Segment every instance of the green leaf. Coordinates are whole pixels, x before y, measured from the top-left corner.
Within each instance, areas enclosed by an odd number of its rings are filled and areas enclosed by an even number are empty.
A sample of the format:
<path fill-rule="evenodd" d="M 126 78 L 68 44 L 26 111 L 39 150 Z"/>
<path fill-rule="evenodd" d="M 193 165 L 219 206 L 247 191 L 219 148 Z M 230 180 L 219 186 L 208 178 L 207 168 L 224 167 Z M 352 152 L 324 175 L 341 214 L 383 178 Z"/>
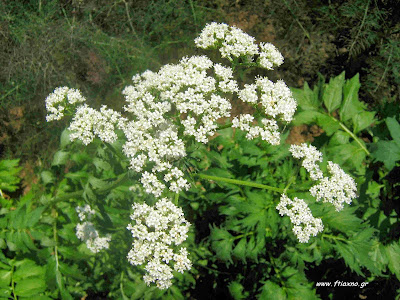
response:
<path fill-rule="evenodd" d="M 245 296 L 243 292 L 244 288 L 239 282 L 235 281 L 234 281 L 230 283 L 228 287 L 230 293 L 234 300 L 246 299 L 246 294 Z"/>
<path fill-rule="evenodd" d="M 247 240 L 246 238 L 242 238 L 236 246 L 233 251 L 233 255 L 238 258 L 242 260 L 243 261 L 245 261 L 246 257 L 246 250 Z"/>
<path fill-rule="evenodd" d="M 399 243 L 396 243 L 396 242 L 386 246 L 386 253 L 388 261 L 388 266 L 391 272 L 395 274 L 398 280 L 400 280 L 400 248 Z"/>
<path fill-rule="evenodd" d="M 397 122 L 395 118 L 393 118 L 388 117 L 385 121 L 388 128 L 390 132 L 390 134 L 393 139 L 394 140 L 400 143 L 400 126 L 399 122 Z"/>
<path fill-rule="evenodd" d="M 317 122 L 318 118 L 322 118 L 320 117 L 325 115 L 317 111 L 313 111 L 311 110 L 309 111 L 303 111 L 295 114 L 294 121 L 293 119 L 292 124 L 296 126 L 298 125 L 307 124 L 311 124 Z"/>
<path fill-rule="evenodd" d="M 29 260 L 25 259 L 27 260 L 24 260 L 22 265 L 20 265 L 14 273 L 13 278 L 14 280 L 18 282 L 22 280 L 24 280 L 29 277 L 40 277 L 44 276 L 45 272 L 45 268 L 37 265 L 33 261 Z"/>
<path fill-rule="evenodd" d="M 352 143 L 334 146 L 328 148 L 328 152 L 332 157 L 334 162 L 342 165 L 347 165 L 355 169 L 359 169 L 366 157 L 366 152 L 361 148 L 359 144 L 354 141 Z"/>
<path fill-rule="evenodd" d="M 353 122 L 353 132 L 356 134 L 361 131 L 370 126 L 375 120 L 374 121 L 375 116 L 375 112 L 364 111 L 362 112 L 357 114 L 353 116 L 352 120 Z"/>
<path fill-rule="evenodd" d="M 383 162 L 388 171 L 392 170 L 396 163 L 396 161 L 400 161 L 400 143 L 396 143 L 395 141 L 378 141 L 376 144 L 376 149 L 372 154 L 372 155 L 375 159 L 375 161 L 379 161 Z"/>
<path fill-rule="evenodd" d="M 339 111 L 341 121 L 344 122 L 352 118 L 357 114 L 362 112 L 364 109 L 364 105 L 358 99 L 358 92 L 361 85 L 359 81 L 359 73 L 351 79 L 347 80 L 343 88 L 343 93 L 344 95 L 342 104 Z"/>
<path fill-rule="evenodd" d="M 64 129 L 62 133 L 61 132 L 60 143 L 60 148 L 66 148 L 70 143 L 71 145 L 70 134 L 71 132 L 67 129 Z"/>
<path fill-rule="evenodd" d="M 317 110 L 320 106 L 318 98 L 318 90 L 316 89 L 315 88 L 313 92 L 309 87 L 309 86 L 307 82 L 305 82 L 303 89 L 303 90 L 295 88 L 291 88 L 292 93 L 293 97 L 297 102 L 298 106 L 304 111 Z"/>
<path fill-rule="evenodd" d="M 50 183 L 53 183 L 54 181 L 54 175 L 49 171 L 44 171 L 40 173 L 41 177 L 41 178 L 45 186 L 46 185 Z"/>
<path fill-rule="evenodd" d="M 69 154 L 71 153 L 65 151 L 59 150 L 61 151 L 57 151 L 54 155 L 54 157 L 51 165 L 54 166 L 65 165 L 69 158 Z"/>
<path fill-rule="evenodd" d="M 212 247 L 216 253 L 216 256 L 220 259 L 224 261 L 228 261 L 232 262 L 231 255 L 232 248 L 234 239 L 232 235 L 227 231 L 225 229 L 221 229 L 214 226 L 211 230 L 210 238 L 212 242 Z"/>
<path fill-rule="evenodd" d="M 0 287 L 7 287 L 9 286 L 11 282 L 12 272 L 11 270 L 0 270 Z"/>
<path fill-rule="evenodd" d="M 43 278 L 39 278 L 38 277 L 34 278 L 24 279 L 16 284 L 15 293 L 17 296 L 30 297 L 34 296 L 40 293 L 45 291 L 46 287 L 46 284 Z"/>
<path fill-rule="evenodd" d="M 329 84 L 325 86 L 325 89 L 323 95 L 323 101 L 329 113 L 331 113 L 340 107 L 342 100 L 342 91 L 345 79 L 345 72 L 342 72 L 340 75 L 334 78 L 331 78 Z"/>
<path fill-rule="evenodd" d="M 4 190 L 12 192 L 16 191 L 18 189 L 18 185 L 21 180 L 18 176 L 18 172 L 22 169 L 18 167 L 19 159 L 15 159 L 17 160 L 0 160 L 0 190 Z"/>
<path fill-rule="evenodd" d="M 336 132 L 340 127 L 340 123 L 337 120 L 330 116 L 324 114 L 320 114 L 317 118 L 317 124 L 325 131 L 328 136 L 330 136 Z"/>
<path fill-rule="evenodd" d="M 342 130 L 337 130 L 332 136 L 329 142 L 329 146 L 331 147 L 333 146 L 344 145 L 349 143 L 350 135 L 346 132 Z M 331 151 L 334 152 L 336 151 Z"/>
<path fill-rule="evenodd" d="M 263 285 L 261 294 L 259 295 L 259 299 L 266 299 L 283 300 L 287 299 L 285 291 L 277 284 L 271 281 L 267 281 Z"/>

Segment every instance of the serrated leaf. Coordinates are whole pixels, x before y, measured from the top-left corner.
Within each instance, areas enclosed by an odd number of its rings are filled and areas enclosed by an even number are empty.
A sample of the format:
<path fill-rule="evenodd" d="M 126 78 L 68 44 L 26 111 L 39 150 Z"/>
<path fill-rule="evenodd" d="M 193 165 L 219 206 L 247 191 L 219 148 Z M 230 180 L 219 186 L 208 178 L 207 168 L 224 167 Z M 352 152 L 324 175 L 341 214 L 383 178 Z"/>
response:
<path fill-rule="evenodd" d="M 317 89 L 311 90 L 307 82 L 305 82 L 303 89 L 291 88 L 292 94 L 298 105 L 301 109 L 305 111 L 316 110 L 320 107 L 320 104 L 318 100 L 318 91 Z"/>
<path fill-rule="evenodd" d="M 308 111 L 303 111 L 296 113 L 293 122 L 292 120 L 292 124 L 296 126 L 298 125 L 307 124 L 311 124 L 315 122 L 317 122 L 318 118 L 319 118 L 324 115 L 323 114 L 317 111 L 313 111 L 312 110 Z"/>
<path fill-rule="evenodd" d="M 392 170 L 396 163 L 396 161 L 400 161 L 400 142 L 399 144 L 394 141 L 379 141 L 375 144 L 376 148 L 372 155 L 375 159 L 375 161 L 379 161 L 383 162 L 388 171 Z"/>
<path fill-rule="evenodd" d="M 61 151 L 57 151 L 54 155 L 54 157 L 51 165 L 54 166 L 56 166 L 65 165 L 69 158 L 69 154 L 71 153 L 65 151 L 59 150 Z"/>
<path fill-rule="evenodd" d="M 234 281 L 230 283 L 228 287 L 230 293 L 234 300 L 236 300 L 245 299 L 246 297 L 243 293 L 244 287 L 239 282 L 235 281 Z"/>
<path fill-rule="evenodd" d="M 245 261 L 246 255 L 246 250 L 247 240 L 246 238 L 242 238 L 235 247 L 233 251 L 233 255 L 238 258 L 244 261 Z"/>
<path fill-rule="evenodd" d="M 397 122 L 395 118 L 393 118 L 387 117 L 385 121 L 388 128 L 391 136 L 393 140 L 398 141 L 400 144 L 400 126 L 399 122 Z"/>
<path fill-rule="evenodd" d="M 15 290 L 15 294 L 18 296 L 27 297 L 31 297 L 45 291 L 46 287 L 46 286 L 45 282 L 43 278 L 35 277 L 37 278 L 33 278 L 25 279 L 17 283 Z"/>
<path fill-rule="evenodd" d="M 232 248 L 234 239 L 232 235 L 227 231 L 226 230 L 215 227 L 211 229 L 211 232 L 210 237 L 212 241 L 212 246 L 218 258 L 224 261 L 228 261 L 232 262 L 231 255 Z"/>
<path fill-rule="evenodd" d="M 362 112 L 357 114 L 352 117 L 353 125 L 353 132 L 356 134 L 361 131 L 370 126 L 375 120 L 375 112 L 364 111 Z"/>
<path fill-rule="evenodd" d="M 45 268 L 37 265 L 33 261 L 29 260 L 24 260 L 23 264 L 18 267 L 13 276 L 14 280 L 20 282 L 18 281 L 24 280 L 29 277 L 40 277 L 44 276 L 45 272 Z"/>
<path fill-rule="evenodd" d="M 287 299 L 285 291 L 277 284 L 271 281 L 266 281 L 268 282 L 265 282 L 262 288 L 262 291 L 260 295 L 259 299 L 268 299 L 285 300 Z"/>
<path fill-rule="evenodd" d="M 44 184 L 46 185 L 50 183 L 53 183 L 54 181 L 54 175 L 49 171 L 45 171 L 41 172 L 41 178 Z"/>
<path fill-rule="evenodd" d="M 391 272 L 395 274 L 398 280 L 400 280 L 400 248 L 399 244 L 395 242 L 387 246 L 386 247 L 386 254 L 388 261 L 388 266 Z"/>
<path fill-rule="evenodd" d="M 64 148 L 68 145 L 71 144 L 70 133 L 71 133 L 68 129 L 64 129 L 62 133 L 61 132 L 60 141 L 60 148 Z"/>
<path fill-rule="evenodd" d="M 323 95 L 323 101 L 329 113 L 331 113 L 340 107 L 342 100 L 342 91 L 345 79 L 345 74 L 343 71 L 339 76 L 330 79 L 329 84 L 325 87 Z"/>
<path fill-rule="evenodd" d="M 330 147 L 328 151 L 333 158 L 334 162 L 343 165 L 347 165 L 355 169 L 359 169 L 366 157 L 366 153 L 363 148 L 360 147 L 359 144 L 354 141 L 348 144 L 339 145 Z"/>
<path fill-rule="evenodd" d="M 335 133 L 340 127 L 340 123 L 334 118 L 330 116 L 323 114 L 321 114 L 317 116 L 317 123 L 326 133 L 329 136 Z"/>
<path fill-rule="evenodd" d="M 10 284 L 12 275 L 12 271 L 8 270 L 0 270 L 0 287 L 8 287 Z"/>
<path fill-rule="evenodd" d="M 46 208 L 45 206 L 42 206 L 35 209 L 29 213 L 28 213 L 27 217 L 26 226 L 29 227 L 33 227 L 39 220 L 43 212 Z"/>
<path fill-rule="evenodd" d="M 333 146 L 344 145 L 349 143 L 350 135 L 346 132 L 342 130 L 337 130 L 332 136 L 329 142 L 329 146 Z M 335 152 L 334 150 L 333 152 Z"/>
<path fill-rule="evenodd" d="M 364 105 L 358 99 L 358 92 L 361 85 L 359 81 L 359 74 L 357 74 L 345 83 L 343 89 L 343 102 L 341 106 L 339 112 L 341 122 L 345 122 L 364 110 Z"/>

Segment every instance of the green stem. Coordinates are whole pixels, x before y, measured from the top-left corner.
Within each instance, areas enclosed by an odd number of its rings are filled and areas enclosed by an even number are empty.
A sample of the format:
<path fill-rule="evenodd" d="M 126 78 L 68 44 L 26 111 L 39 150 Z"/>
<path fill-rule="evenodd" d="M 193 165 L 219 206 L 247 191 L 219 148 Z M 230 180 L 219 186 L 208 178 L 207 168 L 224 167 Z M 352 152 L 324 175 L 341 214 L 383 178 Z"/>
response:
<path fill-rule="evenodd" d="M 330 116 L 333 120 L 339 123 L 339 124 L 345 132 L 347 132 L 360 146 L 366 153 L 369 157 L 370 153 L 366 148 L 358 137 L 350 130 L 341 122 L 332 116 Z"/>
<path fill-rule="evenodd" d="M 343 241 L 347 243 L 347 240 L 344 238 L 339 237 L 327 234 L 322 234 L 322 237 L 324 237 L 332 239 L 339 240 Z"/>
<path fill-rule="evenodd" d="M 231 183 L 233 184 L 247 186 L 263 189 L 271 190 L 272 191 L 281 193 L 286 192 L 291 193 L 295 191 L 293 190 L 287 190 L 280 188 L 270 186 L 262 184 L 252 182 L 226 178 L 217 176 L 202 174 L 196 174 L 199 178 L 216 181 Z"/>

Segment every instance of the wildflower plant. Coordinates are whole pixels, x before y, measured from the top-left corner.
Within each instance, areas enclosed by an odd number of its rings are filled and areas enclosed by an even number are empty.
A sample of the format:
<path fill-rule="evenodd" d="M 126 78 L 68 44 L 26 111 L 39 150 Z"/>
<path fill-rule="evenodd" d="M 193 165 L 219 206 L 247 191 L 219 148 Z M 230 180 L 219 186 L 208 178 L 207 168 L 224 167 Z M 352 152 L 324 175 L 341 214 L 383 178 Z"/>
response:
<path fill-rule="evenodd" d="M 195 40 L 196 47 L 207 50 L 218 50 L 227 64 L 213 62 L 206 54 L 182 58 L 178 63 L 165 65 L 158 72 L 148 71 L 133 77 L 132 84 L 122 90 L 126 103 L 121 113 L 104 106 L 97 110 L 88 106 L 85 99 L 78 90 L 63 87 L 55 89 L 46 99 L 47 121 L 59 120 L 68 114 L 72 116 L 68 136 L 71 141 L 79 140 L 88 147 L 98 139 L 103 143 L 103 152 L 109 151 L 111 156 L 122 158 L 121 168 L 125 169 L 118 179 L 108 185 L 89 177 L 88 184 L 102 191 L 117 187 L 119 183 L 128 181 L 133 187 L 131 193 L 138 189 L 142 191 L 142 199 L 129 203 L 132 209 L 131 219 L 132 223 L 126 226 L 133 238 L 131 250 L 125 254 L 129 262 L 135 266 L 143 266 L 145 284 L 155 283 L 159 289 L 170 288 L 175 272 L 189 272 L 194 264 L 191 260 L 191 251 L 198 253 L 184 242 L 193 230 L 180 205 L 184 208 L 189 205 L 184 201 L 196 187 L 197 180 L 208 180 L 225 184 L 265 189 L 272 193 L 267 211 L 263 200 L 255 204 L 255 209 L 268 214 L 265 218 L 279 214 L 290 218 L 292 230 L 299 243 L 309 243 L 324 230 L 324 225 L 320 217 L 314 217 L 309 205 L 313 196 L 316 201 L 330 202 L 338 212 L 355 199 L 357 190 L 355 181 L 335 163 L 328 161 L 328 172 L 323 172 L 323 155 L 313 146 L 305 144 L 291 146 L 288 152 L 283 143 L 285 127 L 294 119 L 297 105 L 291 91 L 281 79 L 274 83 L 267 77 L 257 76 L 248 84 L 237 79 L 237 71 L 250 68 L 272 70 L 283 63 L 283 55 L 270 43 L 256 43 L 255 39 L 238 28 L 224 24 L 212 23 L 207 25 Z M 287 181 L 283 188 L 201 172 L 190 164 L 204 144 L 209 144 L 210 138 L 232 129 L 242 132 L 249 142 L 257 140 L 271 147 L 276 147 L 281 154 L 301 160 L 301 164 L 309 174 L 301 178 L 311 179 L 314 185 L 298 191 L 289 189 L 294 180 Z M 82 223 L 77 225 L 76 234 L 92 252 L 107 251 L 113 244 L 113 234 L 102 235 L 94 226 L 91 219 L 98 209 L 101 216 L 107 215 L 102 203 L 87 190 L 84 195 L 90 206 L 78 206 L 76 210 Z M 253 223 L 243 215 L 254 213 L 235 199 L 232 206 L 223 208 L 226 215 L 241 217 L 244 224 L 252 229 L 267 220 L 260 219 Z M 263 233 L 258 232 L 256 240 L 252 237 L 241 239 L 235 250 L 239 258 L 249 255 L 256 259 L 258 254 L 240 252 L 244 246 L 253 243 L 252 250 L 265 246 L 266 226 Z M 211 236 L 218 256 L 228 258 L 229 244 L 221 245 L 222 236 L 230 240 L 230 233 L 213 228 Z M 254 114 L 231 115 L 232 99 L 240 100 L 245 105 L 250 105 L 255 110 Z M 99 162 L 96 167 L 105 171 L 111 168 Z M 103 217 L 103 225 L 113 221 Z M 306 192 L 305 199 L 298 198 Z"/>

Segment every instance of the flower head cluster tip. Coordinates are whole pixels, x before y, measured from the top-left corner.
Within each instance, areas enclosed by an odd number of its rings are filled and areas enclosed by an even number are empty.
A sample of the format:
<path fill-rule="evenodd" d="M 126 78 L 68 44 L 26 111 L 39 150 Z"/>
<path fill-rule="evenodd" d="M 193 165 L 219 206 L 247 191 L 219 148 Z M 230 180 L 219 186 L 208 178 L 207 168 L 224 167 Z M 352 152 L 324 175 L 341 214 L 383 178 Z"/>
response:
<path fill-rule="evenodd" d="M 276 208 L 281 216 L 288 215 L 293 225 L 293 231 L 298 238 L 299 242 L 304 243 L 308 242 L 311 235 L 315 237 L 318 233 L 323 231 L 323 226 L 321 218 L 314 218 L 310 209 L 305 202 L 305 201 L 296 197 L 292 200 L 282 193 L 281 197 L 280 202 Z"/>
<path fill-rule="evenodd" d="M 134 265 L 140 265 L 145 264 L 145 269 L 147 273 L 143 278 L 148 285 L 153 282 L 161 289 L 165 289 L 172 285 L 173 270 L 183 273 L 183 271 L 191 269 L 191 261 L 187 258 L 188 252 L 183 247 L 176 251 L 177 246 L 186 240 L 190 224 L 184 217 L 182 209 L 176 206 L 168 199 L 162 198 L 152 208 L 146 204 L 138 204 L 136 203 L 132 206 L 134 211 L 131 217 L 135 224 L 129 224 L 127 228 L 131 231 L 134 239 L 131 249 L 127 257 L 129 262 Z"/>
<path fill-rule="evenodd" d="M 322 178 L 318 184 L 311 187 L 310 192 L 312 196 L 316 197 L 317 201 L 323 200 L 323 202 L 327 202 L 332 203 L 337 211 L 342 210 L 344 206 L 343 203 L 351 204 L 353 198 L 357 197 L 356 193 L 357 187 L 354 179 L 343 171 L 338 164 L 328 161 L 328 171 L 333 176 Z"/>
<path fill-rule="evenodd" d="M 55 120 L 61 120 L 64 116 L 64 111 L 68 105 L 74 105 L 78 103 L 82 103 L 86 101 L 86 100 L 81 94 L 79 90 L 73 89 L 66 87 L 58 87 L 47 97 L 45 101 L 48 114 L 46 117 L 47 122 Z"/>
<path fill-rule="evenodd" d="M 92 222 L 89 221 L 95 213 L 95 211 L 91 209 L 89 205 L 87 205 L 83 207 L 77 206 L 76 210 L 78 214 L 79 218 L 83 223 L 78 223 L 76 227 L 76 234 L 79 239 L 85 242 L 88 248 L 91 252 L 96 253 L 103 249 L 109 249 L 109 243 L 111 240 L 110 234 L 105 237 L 100 237 L 98 232 L 95 228 Z"/>
<path fill-rule="evenodd" d="M 309 173 L 312 180 L 317 180 L 323 178 L 323 174 L 316 162 L 322 162 L 322 152 L 318 151 L 316 147 L 304 143 L 300 145 L 291 145 L 289 149 L 293 157 L 299 159 L 303 159 L 302 165 Z"/>
<path fill-rule="evenodd" d="M 269 43 L 261 43 L 257 45 L 254 38 L 244 32 L 239 28 L 222 23 L 212 22 L 214 23 L 207 24 L 200 34 L 201 35 L 194 40 L 197 47 L 205 49 L 212 48 L 218 48 L 223 58 L 227 58 L 230 60 L 241 57 L 245 61 L 250 62 L 254 62 L 254 56 L 258 56 L 257 62 L 258 66 L 266 69 L 273 70 L 273 68 L 282 64 L 284 59 L 281 53 L 277 50 L 275 46 Z"/>

